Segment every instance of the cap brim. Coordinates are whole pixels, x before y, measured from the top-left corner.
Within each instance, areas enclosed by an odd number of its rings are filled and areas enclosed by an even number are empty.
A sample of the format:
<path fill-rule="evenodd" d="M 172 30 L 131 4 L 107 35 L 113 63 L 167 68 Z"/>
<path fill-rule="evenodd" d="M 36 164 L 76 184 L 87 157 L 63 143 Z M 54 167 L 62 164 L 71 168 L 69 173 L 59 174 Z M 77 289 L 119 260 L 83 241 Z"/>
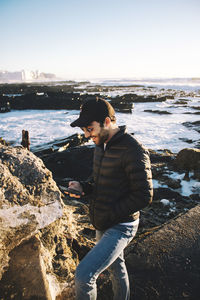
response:
<path fill-rule="evenodd" d="M 69 125 L 72 127 L 86 127 L 93 121 L 91 120 L 90 120 L 87 118 L 80 117 Z"/>

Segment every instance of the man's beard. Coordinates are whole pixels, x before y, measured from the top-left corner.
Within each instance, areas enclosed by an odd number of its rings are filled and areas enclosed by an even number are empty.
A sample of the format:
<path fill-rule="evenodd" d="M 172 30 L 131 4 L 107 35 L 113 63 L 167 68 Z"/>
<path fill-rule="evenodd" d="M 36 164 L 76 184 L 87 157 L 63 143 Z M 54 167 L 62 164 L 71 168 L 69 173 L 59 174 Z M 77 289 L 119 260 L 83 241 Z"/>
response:
<path fill-rule="evenodd" d="M 100 145 L 104 143 L 108 140 L 109 136 L 109 131 L 106 129 L 102 127 L 99 134 L 95 137 L 96 136 L 93 136 L 97 139 L 95 140 L 93 140 L 95 144 L 99 146 Z"/>

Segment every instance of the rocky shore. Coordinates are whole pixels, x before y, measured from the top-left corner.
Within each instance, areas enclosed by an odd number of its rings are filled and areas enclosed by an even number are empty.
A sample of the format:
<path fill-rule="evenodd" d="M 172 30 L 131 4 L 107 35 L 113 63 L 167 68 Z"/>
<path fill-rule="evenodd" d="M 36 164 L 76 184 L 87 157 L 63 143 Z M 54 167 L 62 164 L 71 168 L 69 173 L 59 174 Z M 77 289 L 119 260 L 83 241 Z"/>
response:
<path fill-rule="evenodd" d="M 191 130 L 200 133 L 200 123 L 197 118 L 200 113 L 199 98 L 199 91 L 184 91 L 176 89 L 169 89 L 157 88 L 152 86 L 134 85 L 104 85 L 92 84 L 89 82 L 79 82 L 67 81 L 65 82 L 50 83 L 8 84 L 4 84 L 0 85 L 0 113 L 5 113 L 9 116 L 9 111 L 13 112 L 21 110 L 62 110 L 71 115 L 70 110 L 78 110 L 83 102 L 91 98 L 98 96 L 103 96 L 113 105 L 116 111 L 124 114 L 128 118 L 137 111 L 138 105 L 143 107 L 143 120 L 146 114 L 148 118 L 152 117 L 156 120 L 159 115 L 168 118 L 174 119 L 176 113 L 183 116 L 181 124 L 186 128 L 187 132 Z M 189 139 L 188 134 L 184 137 L 183 135 L 179 137 L 180 141 L 196 148 L 200 148 L 199 139 L 193 134 Z M 7 131 L 5 122 L 4 130 Z M 187 114 L 187 118 L 183 117 Z M 195 118 L 192 120 L 192 115 Z"/>
<path fill-rule="evenodd" d="M 72 137 L 62 140 L 55 145 L 50 144 L 40 148 L 35 149 L 34 153 L 20 147 L 11 147 L 2 142 L 0 148 L 0 175 L 1 181 L 0 190 L 1 196 L 0 209 L 1 231 L 1 247 L 0 252 L 1 266 L 0 299 L 55 299 L 60 300 L 73 299 L 73 275 L 77 264 L 94 244 L 94 230 L 88 220 L 87 196 L 80 201 L 70 200 L 63 194 L 63 187 L 67 187 L 69 179 L 83 180 L 87 178 L 92 169 L 93 146 L 83 145 L 87 141 L 80 135 L 73 135 Z M 200 241 L 199 228 L 200 220 L 199 216 L 200 190 L 199 184 L 200 178 L 200 149 L 184 149 L 175 155 L 168 150 L 157 152 L 150 149 L 153 176 L 155 183 L 153 204 L 142 210 L 139 229 L 136 237 L 126 250 L 126 257 L 130 278 L 132 300 L 175 299 L 186 299 L 195 300 L 199 299 L 200 290 L 198 285 L 200 265 L 198 260 Z M 99 292 L 98 299 L 112 299 L 111 285 L 108 272 L 104 272 L 98 280 Z M 171 176 L 175 172 L 183 176 L 184 180 L 197 182 L 190 196 L 183 196 L 180 191 L 181 180 Z"/>
<path fill-rule="evenodd" d="M 11 147 L 0 137 L 0 220 L 1 224 L 0 253 L 1 268 L 0 273 L 0 300 L 29 300 L 33 299 L 48 300 L 74 300 L 73 276 L 77 265 L 87 252 L 93 247 L 95 232 L 88 219 L 88 197 L 83 197 L 81 201 L 69 200 L 63 192 L 71 179 L 84 180 L 91 174 L 94 146 L 89 145 L 83 135 L 75 134 L 68 137 L 41 145 L 31 146 L 31 152 L 21 147 Z M 131 300 L 178 300 L 182 299 L 199 300 L 200 265 L 199 261 L 200 237 L 199 231 L 200 225 L 200 142 L 195 140 L 195 148 L 185 148 L 174 154 L 168 148 L 157 151 L 149 149 L 154 183 L 154 196 L 152 205 L 141 211 L 140 225 L 136 237 L 126 250 L 126 258 L 131 287 Z M 42 84 L 9 84 L 0 85 L 0 113 L 15 109 L 78 109 L 86 99 L 104 95 L 119 112 L 130 113 L 137 103 L 164 102 L 171 99 L 173 108 L 189 107 L 187 112 L 196 116 L 200 113 L 198 104 L 193 108 L 189 97 L 200 97 L 194 92 L 176 91 L 172 89 L 156 89 L 151 86 L 147 87 L 139 85 L 115 86 L 93 85 L 89 82 L 68 82 Z M 98 300 L 112 300 L 111 284 L 108 272 L 104 272 L 98 279 Z M 200 132 L 200 121 L 189 121 L 182 125 Z M 147 113 L 167 115 L 170 111 L 163 109 L 147 109 Z M 185 141 L 190 145 L 193 141 L 186 137 Z"/>
<path fill-rule="evenodd" d="M 13 109 L 21 110 L 26 109 L 79 109 L 81 104 L 86 100 L 92 97 L 103 96 L 110 100 L 111 103 L 116 110 L 121 112 L 130 113 L 135 103 L 152 102 L 162 102 L 168 99 L 175 99 L 175 97 L 195 97 L 197 93 L 193 92 L 176 91 L 172 89 L 165 90 L 163 89 L 158 90 L 151 86 L 147 87 L 142 85 L 131 85 L 123 86 L 125 85 L 108 86 L 91 84 L 90 82 L 77 82 L 70 81 L 66 82 L 39 84 L 0 84 L 0 112 L 6 112 Z M 175 104 L 188 104 L 186 99 L 184 103 L 182 99 Z M 197 109 L 196 114 L 200 113 Z M 113 91 L 115 95 L 112 95 Z"/>

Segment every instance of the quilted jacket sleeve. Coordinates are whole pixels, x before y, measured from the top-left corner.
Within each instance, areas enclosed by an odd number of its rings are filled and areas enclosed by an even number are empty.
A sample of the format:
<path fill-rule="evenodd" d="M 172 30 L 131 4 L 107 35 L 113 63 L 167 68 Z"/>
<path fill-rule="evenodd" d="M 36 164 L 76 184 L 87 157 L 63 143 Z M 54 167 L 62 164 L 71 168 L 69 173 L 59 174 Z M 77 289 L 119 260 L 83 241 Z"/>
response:
<path fill-rule="evenodd" d="M 130 148 L 124 153 L 122 161 L 122 166 L 125 172 L 128 186 L 127 194 L 123 195 L 123 198 L 120 199 L 120 201 L 116 202 L 113 211 L 113 218 L 116 219 L 116 218 L 132 214 L 142 209 L 152 202 L 153 192 L 152 177 L 150 160 L 148 150 L 138 147 L 138 149 L 134 149 L 134 151 Z"/>

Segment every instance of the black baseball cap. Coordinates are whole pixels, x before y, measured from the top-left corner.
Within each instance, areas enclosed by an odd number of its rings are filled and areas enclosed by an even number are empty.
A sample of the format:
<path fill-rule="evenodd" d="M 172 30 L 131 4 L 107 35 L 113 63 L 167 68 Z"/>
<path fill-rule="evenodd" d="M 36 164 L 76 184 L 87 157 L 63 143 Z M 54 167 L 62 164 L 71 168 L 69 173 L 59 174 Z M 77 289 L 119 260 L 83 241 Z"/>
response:
<path fill-rule="evenodd" d="M 71 123 L 70 126 L 75 127 L 86 127 L 90 125 L 93 121 L 100 122 L 104 122 L 104 121 L 106 117 L 110 117 L 111 121 L 115 121 L 116 120 L 115 116 L 115 112 L 114 109 L 110 103 L 104 99 L 100 98 L 97 97 L 96 99 L 92 99 L 87 101 L 82 105 L 80 114 L 78 119 Z"/>

